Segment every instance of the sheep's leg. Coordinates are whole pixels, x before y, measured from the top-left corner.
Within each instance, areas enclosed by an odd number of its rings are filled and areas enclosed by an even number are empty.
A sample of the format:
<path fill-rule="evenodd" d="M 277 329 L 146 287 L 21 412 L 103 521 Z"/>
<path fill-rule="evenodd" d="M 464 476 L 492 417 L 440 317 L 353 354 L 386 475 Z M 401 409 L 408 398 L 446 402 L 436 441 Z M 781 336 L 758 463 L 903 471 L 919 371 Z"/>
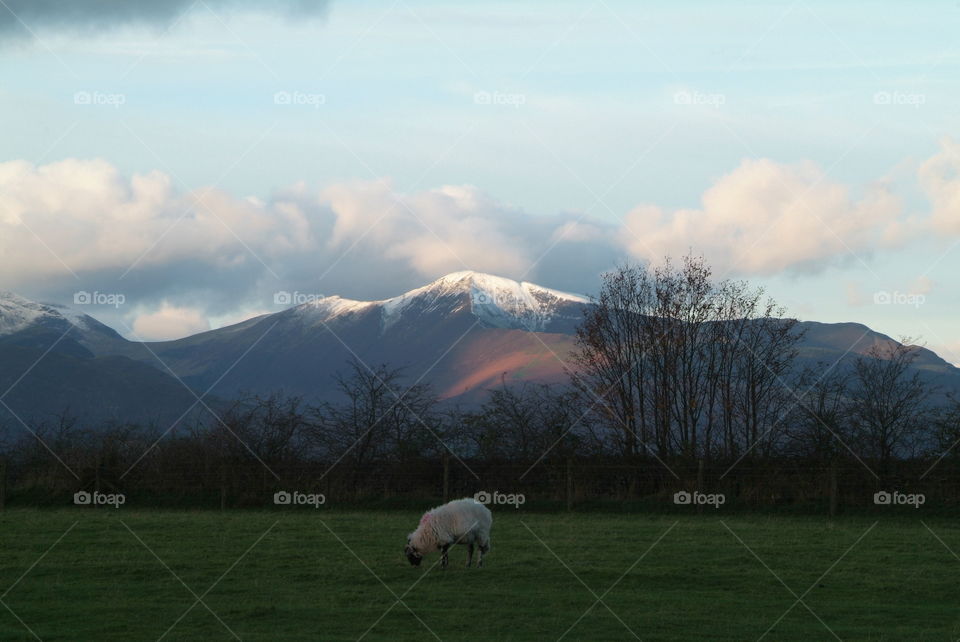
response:
<path fill-rule="evenodd" d="M 448 565 L 448 554 L 449 544 L 445 544 L 442 548 L 441 569 L 446 569 Z"/>
<path fill-rule="evenodd" d="M 478 563 L 478 568 L 483 568 L 483 562 L 484 556 L 490 549 L 489 543 L 481 544 L 479 548 L 480 552 Z"/>
<path fill-rule="evenodd" d="M 468 568 L 472 566 L 472 562 L 474 553 L 474 545 L 472 542 L 468 544 L 468 556 L 466 565 Z"/>

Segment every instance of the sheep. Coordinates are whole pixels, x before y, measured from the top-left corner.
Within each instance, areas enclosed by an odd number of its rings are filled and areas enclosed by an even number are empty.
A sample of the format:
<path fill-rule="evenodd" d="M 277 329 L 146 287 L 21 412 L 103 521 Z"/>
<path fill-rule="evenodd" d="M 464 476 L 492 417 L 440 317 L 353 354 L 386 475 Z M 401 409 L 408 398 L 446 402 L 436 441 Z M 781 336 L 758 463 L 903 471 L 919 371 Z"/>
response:
<path fill-rule="evenodd" d="M 430 510 L 423 515 L 416 530 L 409 534 L 404 552 L 412 566 L 419 566 L 425 554 L 433 550 L 442 550 L 441 568 L 445 569 L 448 564 L 448 550 L 451 545 L 459 544 L 468 546 L 467 568 L 472 565 L 475 545 L 480 549 L 479 567 L 483 567 L 483 556 L 490 551 L 490 530 L 492 523 L 491 511 L 473 498 L 457 499 Z"/>

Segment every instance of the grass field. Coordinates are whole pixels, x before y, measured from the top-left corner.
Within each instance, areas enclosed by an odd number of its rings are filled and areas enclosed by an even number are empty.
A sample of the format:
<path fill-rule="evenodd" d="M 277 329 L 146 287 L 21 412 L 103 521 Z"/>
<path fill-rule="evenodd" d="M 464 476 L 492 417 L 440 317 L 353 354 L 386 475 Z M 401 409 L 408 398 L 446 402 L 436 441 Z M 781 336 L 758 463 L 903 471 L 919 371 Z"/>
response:
<path fill-rule="evenodd" d="M 0 600 L 0 639 L 88 640 L 228 640 L 330 639 L 451 640 L 635 639 L 653 640 L 730 639 L 815 640 L 823 639 L 956 640 L 960 635 L 960 562 L 947 547 L 960 552 L 960 524 L 946 519 L 848 517 L 834 521 L 814 517 L 666 516 L 595 514 L 528 514 L 512 509 L 495 510 L 491 553 L 483 570 L 463 568 L 465 549 L 452 552 L 450 569 L 442 571 L 430 555 L 419 569 L 409 566 L 401 554 L 405 536 L 419 521 L 417 511 L 340 512 L 329 510 L 197 512 L 78 509 L 65 510 L 8 510 L 0 513 Z"/>

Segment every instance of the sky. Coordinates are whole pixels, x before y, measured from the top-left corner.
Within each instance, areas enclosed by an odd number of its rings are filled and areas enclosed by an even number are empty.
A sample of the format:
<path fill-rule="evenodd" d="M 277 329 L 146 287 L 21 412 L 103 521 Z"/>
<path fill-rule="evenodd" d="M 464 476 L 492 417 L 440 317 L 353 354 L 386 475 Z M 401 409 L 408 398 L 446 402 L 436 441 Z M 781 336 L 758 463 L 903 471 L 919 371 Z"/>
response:
<path fill-rule="evenodd" d="M 603 272 L 624 261 L 656 262 L 691 251 L 708 259 L 717 278 L 739 278 L 761 285 L 796 318 L 829 322 L 857 321 L 895 337 L 909 336 L 960 363 L 960 106 L 959 3 L 836 3 L 807 1 L 755 3 L 664 2 L 484 3 L 395 1 L 139 0 L 1 0 L 0 25 L 0 288 L 41 300 L 75 305 L 131 338 L 171 339 L 280 309 L 277 292 L 373 299 L 393 296 L 456 270 L 473 269 L 592 295 Z"/>

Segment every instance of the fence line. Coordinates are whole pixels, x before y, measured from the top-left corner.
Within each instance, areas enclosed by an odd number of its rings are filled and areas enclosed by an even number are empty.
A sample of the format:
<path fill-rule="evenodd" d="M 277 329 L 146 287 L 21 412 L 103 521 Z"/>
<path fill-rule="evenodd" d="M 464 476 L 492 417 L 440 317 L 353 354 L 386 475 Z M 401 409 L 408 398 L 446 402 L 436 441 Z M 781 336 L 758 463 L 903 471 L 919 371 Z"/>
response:
<path fill-rule="evenodd" d="M 824 463 L 793 459 L 744 460 L 731 468 L 733 462 L 704 460 L 663 462 L 653 459 L 601 459 L 568 457 L 545 460 L 530 470 L 532 462 L 465 460 L 466 467 L 449 457 L 411 461 L 373 463 L 360 466 L 324 462 L 268 462 L 270 470 L 256 460 L 149 461 L 126 476 L 127 462 L 95 460 L 88 466 L 72 467 L 80 478 L 79 482 L 66 469 L 29 462 L 13 463 L 0 460 L 0 506 L 56 504 L 78 490 L 120 493 L 137 500 L 138 505 L 232 507 L 270 506 L 277 491 L 295 491 L 322 494 L 332 504 L 405 499 L 446 500 L 483 491 L 525 495 L 527 505 L 538 502 L 572 510 L 586 503 L 605 500 L 634 500 L 666 505 L 674 504 L 676 492 L 722 494 L 726 504 L 754 508 L 793 506 L 822 507 L 832 515 L 845 508 L 873 505 L 875 492 L 923 494 L 927 504 L 950 508 L 960 505 L 960 468 L 955 461 L 945 461 L 926 477 L 930 462 L 923 460 L 900 461 L 879 480 L 859 461 Z"/>

